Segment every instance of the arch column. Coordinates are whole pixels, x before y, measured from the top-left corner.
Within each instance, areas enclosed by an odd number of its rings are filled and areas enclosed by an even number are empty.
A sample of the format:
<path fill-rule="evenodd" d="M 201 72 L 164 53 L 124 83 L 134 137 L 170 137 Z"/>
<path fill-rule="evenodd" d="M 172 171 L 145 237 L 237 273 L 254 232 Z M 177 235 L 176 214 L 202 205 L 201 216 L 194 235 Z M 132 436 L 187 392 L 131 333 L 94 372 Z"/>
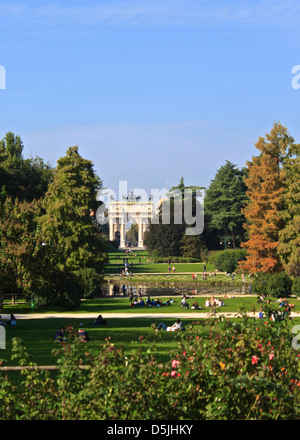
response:
<path fill-rule="evenodd" d="M 143 222 L 143 218 L 141 218 L 138 222 L 138 247 L 144 248 L 144 233 L 146 229 L 147 226 L 148 225 Z"/>
<path fill-rule="evenodd" d="M 116 227 L 117 229 L 116 220 L 114 217 L 110 216 L 109 217 L 109 240 L 112 241 L 113 241 L 115 237 Z"/>
<path fill-rule="evenodd" d="M 125 241 L 126 243 L 125 237 L 126 239 L 125 230 L 126 224 L 123 218 L 121 219 L 120 220 L 119 228 L 120 230 L 120 247 L 123 248 L 125 247 Z"/>

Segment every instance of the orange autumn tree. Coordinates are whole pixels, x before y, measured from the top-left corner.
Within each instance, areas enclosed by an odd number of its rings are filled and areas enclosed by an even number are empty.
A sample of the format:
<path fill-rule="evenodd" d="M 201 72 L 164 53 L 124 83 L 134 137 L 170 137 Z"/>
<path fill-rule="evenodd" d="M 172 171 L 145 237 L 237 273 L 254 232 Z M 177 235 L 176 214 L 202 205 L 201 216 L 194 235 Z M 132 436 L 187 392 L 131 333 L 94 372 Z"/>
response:
<path fill-rule="evenodd" d="M 259 272 L 270 273 L 282 270 L 280 259 L 277 249 L 279 240 L 278 237 L 281 219 L 280 212 L 282 208 L 284 187 L 283 182 L 282 163 L 291 144 L 295 141 L 289 134 L 286 128 L 279 123 L 275 123 L 270 133 L 265 137 L 260 137 L 258 141 L 255 145 L 260 152 L 259 156 L 252 157 L 252 161 L 247 162 L 248 170 L 248 176 L 245 180 L 247 188 L 248 201 L 243 211 L 246 219 L 245 228 L 247 233 L 248 241 L 240 245 L 247 250 L 247 256 L 245 261 L 240 262 L 239 267 L 244 271 L 251 273 L 255 273 Z"/>

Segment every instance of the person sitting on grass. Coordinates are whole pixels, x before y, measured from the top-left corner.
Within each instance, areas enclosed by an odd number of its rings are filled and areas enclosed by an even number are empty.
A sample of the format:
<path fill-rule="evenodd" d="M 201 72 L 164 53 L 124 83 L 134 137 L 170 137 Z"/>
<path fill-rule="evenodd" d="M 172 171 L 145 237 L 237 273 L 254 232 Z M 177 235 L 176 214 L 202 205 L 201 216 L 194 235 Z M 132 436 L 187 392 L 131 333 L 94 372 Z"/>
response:
<path fill-rule="evenodd" d="M 185 297 L 184 296 L 181 302 L 181 306 L 185 308 L 185 309 L 189 309 L 189 304 L 187 302 Z"/>
<path fill-rule="evenodd" d="M 202 310 L 201 306 L 200 308 L 198 302 L 195 301 L 193 304 L 193 307 L 192 305 L 191 309 L 196 310 Z"/>
<path fill-rule="evenodd" d="M 102 315 L 99 315 L 94 322 L 94 325 L 102 325 L 106 324 L 106 320 L 104 319 L 103 319 Z"/>
<path fill-rule="evenodd" d="M 177 319 L 175 323 L 171 326 L 167 326 L 166 324 L 162 323 L 159 324 L 157 328 L 158 330 L 162 329 L 166 331 L 172 331 L 185 330 L 185 328 L 183 324 L 180 319 Z"/>
<path fill-rule="evenodd" d="M 86 342 L 90 341 L 90 338 L 85 330 L 81 328 L 80 330 L 79 328 L 79 340 L 82 342 Z"/>
<path fill-rule="evenodd" d="M 7 325 L 13 326 L 16 325 L 16 319 L 12 313 L 10 316 L 10 320 L 9 318 L 6 322 L 6 326 Z"/>
<path fill-rule="evenodd" d="M 67 341 L 67 338 L 65 337 L 64 330 L 65 330 L 64 327 L 62 327 L 55 333 L 54 340 L 56 342 L 60 342 Z"/>

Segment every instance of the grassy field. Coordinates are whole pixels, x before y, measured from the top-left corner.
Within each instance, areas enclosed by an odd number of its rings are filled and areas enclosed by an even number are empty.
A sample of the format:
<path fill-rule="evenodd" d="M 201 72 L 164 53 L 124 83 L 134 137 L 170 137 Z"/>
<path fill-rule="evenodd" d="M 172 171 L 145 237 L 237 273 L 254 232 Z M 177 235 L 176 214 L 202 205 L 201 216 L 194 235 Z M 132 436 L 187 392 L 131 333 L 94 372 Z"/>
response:
<path fill-rule="evenodd" d="M 122 276 L 117 272 L 115 273 L 105 274 L 105 280 L 108 282 L 113 282 L 121 283 L 125 282 L 148 283 L 157 283 L 161 284 L 166 283 L 166 284 L 171 283 L 188 283 L 196 286 L 194 287 L 207 285 L 212 284 L 221 284 L 225 283 L 228 284 L 230 283 L 248 286 L 250 282 L 250 278 L 246 278 L 245 282 L 243 282 L 241 274 L 237 274 L 233 279 L 225 274 L 218 273 L 217 272 L 215 276 L 209 272 L 206 279 L 203 279 L 203 272 L 195 271 L 188 273 L 177 273 L 173 274 L 165 273 L 134 273 L 131 275 L 126 275 Z M 192 274 L 197 272 L 198 276 L 198 279 L 193 279 Z"/>
<path fill-rule="evenodd" d="M 56 330 L 62 326 L 72 325 L 76 330 L 83 326 L 89 333 L 92 340 L 82 346 L 82 350 L 89 350 L 96 356 L 106 338 L 110 337 L 113 343 L 123 345 L 127 351 L 136 349 L 136 343 L 141 335 L 146 339 L 145 348 L 154 341 L 155 333 L 151 325 L 161 322 L 172 325 L 180 313 L 195 314 L 195 310 L 181 309 L 181 295 L 173 296 L 174 301 L 170 306 L 152 307 L 130 306 L 128 297 L 107 297 L 91 300 L 82 300 L 80 309 L 72 313 L 72 317 L 65 318 L 60 314 L 65 311 L 54 307 L 33 309 L 25 303 L 19 302 L 13 306 L 10 302 L 5 302 L 2 315 L 13 313 L 17 316 L 27 314 L 27 319 L 18 319 L 16 327 L 6 327 L 6 349 L 0 352 L 1 358 L 9 365 L 16 365 L 10 360 L 11 355 L 12 337 L 18 337 L 22 339 L 33 359 L 39 365 L 56 365 L 56 360 L 51 352 L 58 346 L 53 340 Z M 133 277 L 126 278 L 115 275 L 108 276 L 105 280 L 115 283 L 122 284 L 126 281 L 132 282 L 158 283 L 162 286 L 171 282 L 179 286 L 186 282 L 192 283 L 195 288 L 200 285 L 212 285 L 211 281 L 227 284 L 232 283 L 231 279 L 222 274 L 202 280 L 203 263 L 192 264 L 182 263 L 174 264 L 176 269 L 175 274 L 167 274 L 168 264 L 159 264 L 147 263 L 147 252 L 138 252 L 137 255 L 131 254 L 128 260 L 141 272 L 148 275 L 140 275 L 134 273 Z M 236 313 L 242 311 L 258 311 L 260 306 L 257 302 L 257 296 L 251 296 L 233 297 L 225 299 L 225 306 L 216 310 L 220 312 Z M 177 346 L 178 334 L 161 331 L 157 345 L 158 355 L 164 362 L 170 355 L 170 351 Z M 119 252 L 110 254 L 109 274 L 114 269 L 118 270 L 118 265 L 123 265 L 124 254 Z M 204 308 L 206 299 L 210 294 L 202 295 L 188 300 L 190 307 L 195 299 L 203 309 L 196 312 L 200 318 L 210 309 Z M 183 319 L 184 324 L 188 327 L 192 322 L 205 333 L 205 320 L 201 319 L 195 323 L 195 317 Z M 107 325 L 98 327 L 93 326 L 93 321 L 100 314 L 107 319 Z M 52 318 L 29 319 L 34 313 L 55 313 Z M 130 314 L 127 318 L 114 317 L 112 313 L 118 314 L 123 313 Z M 296 311 L 299 310 L 300 300 L 292 299 Z M 192 279 L 192 272 L 201 274 L 197 281 Z M 91 317 L 82 319 L 79 315 L 81 313 L 89 313 Z M 161 292 L 160 297 L 163 301 L 170 298 L 172 294 L 168 293 L 165 298 Z M 166 318 L 157 315 L 166 313 L 175 316 Z M 236 277 L 236 285 L 241 284 L 240 275 Z M 295 325 L 300 322 L 300 318 L 294 318 L 293 323 Z M 189 273 L 188 274 L 178 275 L 180 271 Z M 155 276 L 152 272 L 161 274 Z M 149 313 L 155 315 L 150 318 Z"/>
<path fill-rule="evenodd" d="M 62 326 L 72 325 L 74 329 L 84 328 L 88 333 L 91 339 L 89 342 L 81 344 L 83 352 L 88 351 L 96 356 L 101 350 L 101 346 L 105 341 L 109 337 L 114 344 L 124 346 L 128 353 L 132 350 L 136 350 L 137 347 L 135 343 L 141 335 L 148 340 L 145 343 L 145 350 L 154 340 L 154 331 L 150 324 L 156 323 L 157 324 L 162 321 L 168 325 L 172 325 L 176 319 L 171 319 L 135 318 L 133 314 L 132 318 L 108 318 L 106 325 L 96 327 L 92 325 L 93 319 L 69 319 L 64 318 L 42 319 L 28 319 L 19 321 L 15 327 L 7 328 L 6 335 L 6 349 L 1 351 L 0 355 L 6 366 L 16 365 L 15 361 L 11 361 L 11 356 L 12 338 L 17 337 L 23 341 L 34 361 L 39 365 L 56 365 L 56 358 L 52 352 L 59 345 L 53 341 L 54 333 Z M 169 332 L 161 332 L 161 338 L 156 345 L 159 357 L 163 360 L 167 359 L 170 351 L 176 347 L 177 334 Z M 185 325 L 189 325 L 193 320 L 184 320 Z M 197 325 L 201 325 L 200 321 Z"/>
<path fill-rule="evenodd" d="M 109 263 L 105 267 L 105 273 L 117 274 L 124 269 L 125 261 L 129 263 L 129 270 L 134 274 L 147 273 L 145 274 L 155 273 L 168 274 L 169 263 L 153 263 L 148 261 L 148 253 L 145 251 L 136 251 L 138 252 L 133 252 L 127 257 L 125 253 L 119 252 L 113 252 L 109 253 Z M 171 257 L 171 268 L 175 267 L 175 273 L 187 273 L 185 272 L 194 273 L 202 273 L 204 263 L 201 262 L 197 263 L 173 263 Z M 214 271 L 215 267 L 213 265 L 206 265 L 207 272 Z"/>
<path fill-rule="evenodd" d="M 72 314 L 89 313 L 94 314 L 95 317 L 100 314 L 104 315 L 112 313 L 149 314 L 171 313 L 175 315 L 181 313 L 195 313 L 195 310 L 190 309 L 186 310 L 181 307 L 181 296 L 159 296 L 163 302 L 171 298 L 175 301 L 169 306 L 154 307 L 142 306 L 131 306 L 128 297 L 106 297 L 90 300 L 82 300 L 80 308 L 76 311 L 72 311 Z M 242 310 L 252 311 L 251 310 L 259 311 L 260 306 L 257 302 L 257 298 L 255 294 L 252 296 L 247 296 L 233 297 L 225 299 L 225 305 L 218 310 L 224 313 L 238 312 Z M 32 310 L 24 302 L 13 307 L 9 304 L 5 304 L 1 315 L 7 315 L 11 313 L 17 314 L 32 314 Z M 52 313 L 58 315 L 65 312 L 65 310 L 52 307 L 53 308 L 35 308 L 34 313 Z M 205 300 L 211 296 L 195 296 L 187 299 L 190 308 L 195 300 L 197 301 L 200 307 L 205 307 Z M 300 300 L 292 298 L 290 302 L 295 303 L 295 310 L 300 310 Z M 207 308 L 196 312 L 200 314 L 207 312 Z M 155 297 L 150 298 L 155 299 Z"/>
<path fill-rule="evenodd" d="M 205 296 L 201 297 L 187 298 L 190 308 L 195 300 L 197 301 L 200 307 L 204 309 L 196 311 L 191 309 L 186 310 L 181 307 L 181 297 L 173 297 L 174 302 L 169 305 L 171 306 L 154 306 L 150 307 L 146 306 L 130 306 L 129 299 L 120 297 L 113 298 L 109 297 L 93 300 L 83 301 L 81 305 L 80 312 L 83 313 L 95 313 L 95 317 L 99 314 L 105 315 L 110 313 L 151 314 L 171 313 L 175 315 L 182 313 L 207 313 L 208 309 L 205 306 L 205 302 L 208 297 Z M 238 312 L 242 310 L 252 311 L 252 309 L 256 311 L 260 311 L 260 306 L 257 302 L 257 296 L 245 296 L 225 299 L 225 305 L 217 310 L 224 313 Z M 293 300 L 292 301 L 295 305 L 295 309 L 299 310 L 300 300 Z M 171 298 L 167 296 L 165 297 L 160 297 L 163 302 Z"/>
<path fill-rule="evenodd" d="M 57 346 L 53 339 L 56 330 L 62 326 L 72 325 L 75 330 L 81 327 L 86 329 L 91 339 L 89 342 L 81 344 L 83 352 L 89 350 L 95 357 L 101 350 L 101 346 L 109 336 L 114 344 L 124 346 L 127 353 L 137 348 L 136 343 L 141 335 L 145 338 L 144 346 L 146 350 L 149 345 L 153 343 L 155 337 L 155 333 L 151 325 L 161 322 L 172 325 L 176 319 L 148 318 L 135 318 L 133 314 L 132 318 L 107 318 L 107 324 L 99 327 L 91 325 L 92 319 L 59 319 L 61 318 L 25 320 L 19 321 L 16 327 L 8 328 L 6 332 L 6 349 L 1 351 L 1 359 L 5 361 L 5 365 L 16 365 L 15 361 L 11 361 L 11 342 L 13 337 L 17 337 L 21 338 L 28 350 L 33 360 L 38 365 L 56 365 L 56 359 L 52 352 Z M 157 353 L 162 362 L 169 359 L 171 351 L 176 348 L 178 334 L 175 332 L 168 332 L 160 331 L 160 336 L 156 343 Z M 186 327 L 193 323 L 194 328 L 201 329 L 205 334 L 205 320 L 187 319 L 182 319 Z M 299 325 L 300 319 L 296 317 L 293 321 L 293 325 Z"/>
<path fill-rule="evenodd" d="M 196 311 L 181 309 L 180 298 L 169 306 L 151 307 L 130 306 L 128 298 L 117 298 L 105 298 L 83 301 L 77 313 L 91 313 L 91 318 L 67 318 L 59 317 L 59 311 L 53 318 L 29 319 L 18 319 L 16 327 L 6 327 L 6 349 L 1 351 L 0 355 L 7 365 L 16 365 L 11 359 L 11 342 L 13 337 L 18 337 L 22 339 L 33 359 L 39 365 L 56 365 L 56 359 L 51 352 L 58 346 L 53 340 L 56 330 L 62 326 L 72 325 L 75 330 L 81 327 L 86 328 L 92 340 L 82 346 L 82 350 L 89 350 L 96 356 L 106 338 L 110 337 L 113 343 L 123 345 L 127 351 L 136 349 L 136 345 L 131 342 L 137 341 L 140 335 L 148 339 L 145 348 L 154 341 L 154 331 L 150 324 L 164 322 L 168 325 L 172 325 L 181 312 L 190 314 Z M 225 306 L 217 309 L 221 312 L 237 312 L 245 310 L 249 311 L 254 310 L 258 311 L 260 307 L 256 302 L 257 297 L 240 297 L 225 299 Z M 166 360 L 170 355 L 170 351 L 176 347 L 177 334 L 162 331 L 157 346 L 159 358 Z M 196 322 L 196 328 L 201 328 L 205 333 L 205 319 L 197 319 L 192 317 L 182 319 L 186 326 Z M 99 327 L 93 326 L 94 318 L 100 314 L 107 319 L 107 324 Z M 14 314 L 25 313 L 25 306 L 21 304 L 14 308 Z M 131 317 L 123 318 L 113 317 L 111 313 L 129 313 Z M 155 317 L 158 314 L 166 313 L 174 315 L 174 318 Z M 199 305 L 203 308 L 206 297 L 197 298 Z M 292 299 L 295 309 L 299 311 L 300 301 Z M 195 312 L 200 316 L 210 310 L 206 309 Z M 300 318 L 293 318 L 293 325 L 300 324 Z M 7 314 L 6 304 L 3 314 Z M 153 313 L 154 317 L 148 317 L 149 313 Z M 137 313 L 142 315 L 146 317 L 137 317 Z M 190 306 L 193 300 L 189 299 Z"/>

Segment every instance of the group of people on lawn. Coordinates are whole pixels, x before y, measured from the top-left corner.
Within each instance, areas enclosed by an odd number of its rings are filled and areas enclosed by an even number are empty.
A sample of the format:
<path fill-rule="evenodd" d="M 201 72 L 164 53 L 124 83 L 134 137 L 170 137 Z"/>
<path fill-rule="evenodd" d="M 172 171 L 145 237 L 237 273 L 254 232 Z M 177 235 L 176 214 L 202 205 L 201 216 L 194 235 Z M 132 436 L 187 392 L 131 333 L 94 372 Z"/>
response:
<path fill-rule="evenodd" d="M 280 298 L 276 300 L 271 300 L 270 298 L 266 298 L 264 295 L 260 295 L 258 299 L 257 304 L 266 304 L 277 303 L 278 305 L 278 310 L 274 310 L 270 317 L 272 321 L 276 321 L 285 320 L 285 318 L 289 317 L 291 313 L 292 308 L 296 307 L 295 306 L 295 305 L 290 303 L 285 299 L 287 298 Z M 259 318 L 263 318 L 264 316 L 263 308 L 262 307 L 259 313 Z"/>
<path fill-rule="evenodd" d="M 54 336 L 54 341 L 57 342 L 63 342 L 68 340 L 68 339 L 65 335 L 65 327 L 60 327 L 57 331 Z M 90 338 L 87 332 L 87 331 L 82 328 L 81 327 L 78 331 L 78 337 L 81 342 L 86 342 L 90 341 Z M 100 325 L 104 325 L 108 322 L 100 314 L 94 321 L 94 322 L 87 325 L 93 325 L 97 326 Z"/>
<path fill-rule="evenodd" d="M 164 302 L 160 299 L 152 300 L 150 296 L 144 301 L 140 288 L 137 295 L 133 297 L 133 292 L 131 287 L 129 295 L 130 303 L 131 306 L 153 306 L 157 307 L 160 306 L 169 305 L 175 302 L 175 300 L 170 299 Z M 184 324 L 178 318 L 172 326 L 168 326 L 164 323 L 160 323 L 157 328 L 159 330 L 172 331 L 185 330 Z M 213 296 L 211 299 L 207 299 L 205 303 L 205 307 L 224 306 L 224 302 L 223 299 L 215 299 Z M 63 326 L 55 333 L 54 340 L 60 342 L 66 341 L 67 339 L 64 332 L 65 330 Z M 78 332 L 79 339 L 83 342 L 86 342 L 90 340 L 90 338 L 87 333 L 84 329 L 80 328 Z M 106 320 L 100 314 L 96 319 L 93 324 L 98 325 L 106 324 Z M 181 306 L 188 309 L 189 305 L 186 300 L 194 297 L 188 297 L 184 294 L 181 302 Z M 203 308 L 199 307 L 198 302 L 194 301 L 191 309 L 202 310 Z"/>
<path fill-rule="evenodd" d="M 150 295 L 149 297 L 148 295 L 147 300 L 143 301 L 145 300 L 141 297 L 134 297 L 130 303 L 131 306 L 145 306 L 152 307 L 152 306 L 156 307 L 165 306 L 169 306 L 170 304 L 175 302 L 174 300 L 170 299 L 163 301 L 160 299 L 151 299 Z"/>
<path fill-rule="evenodd" d="M 3 327 L 8 326 L 15 326 L 16 324 L 16 319 L 14 315 L 12 314 L 11 314 L 9 320 L 8 318 L 5 322 L 0 314 L 0 325 L 5 326 Z"/>
<path fill-rule="evenodd" d="M 205 308 L 210 307 L 221 307 L 225 305 L 224 300 L 221 298 L 216 298 L 212 297 L 211 299 L 207 299 L 205 302 Z M 187 302 L 187 298 L 184 293 L 181 303 L 181 306 L 186 309 L 189 309 L 189 303 Z M 198 302 L 194 301 L 192 306 L 191 309 L 196 310 L 201 310 L 204 308 L 200 307 L 199 308 Z"/>

